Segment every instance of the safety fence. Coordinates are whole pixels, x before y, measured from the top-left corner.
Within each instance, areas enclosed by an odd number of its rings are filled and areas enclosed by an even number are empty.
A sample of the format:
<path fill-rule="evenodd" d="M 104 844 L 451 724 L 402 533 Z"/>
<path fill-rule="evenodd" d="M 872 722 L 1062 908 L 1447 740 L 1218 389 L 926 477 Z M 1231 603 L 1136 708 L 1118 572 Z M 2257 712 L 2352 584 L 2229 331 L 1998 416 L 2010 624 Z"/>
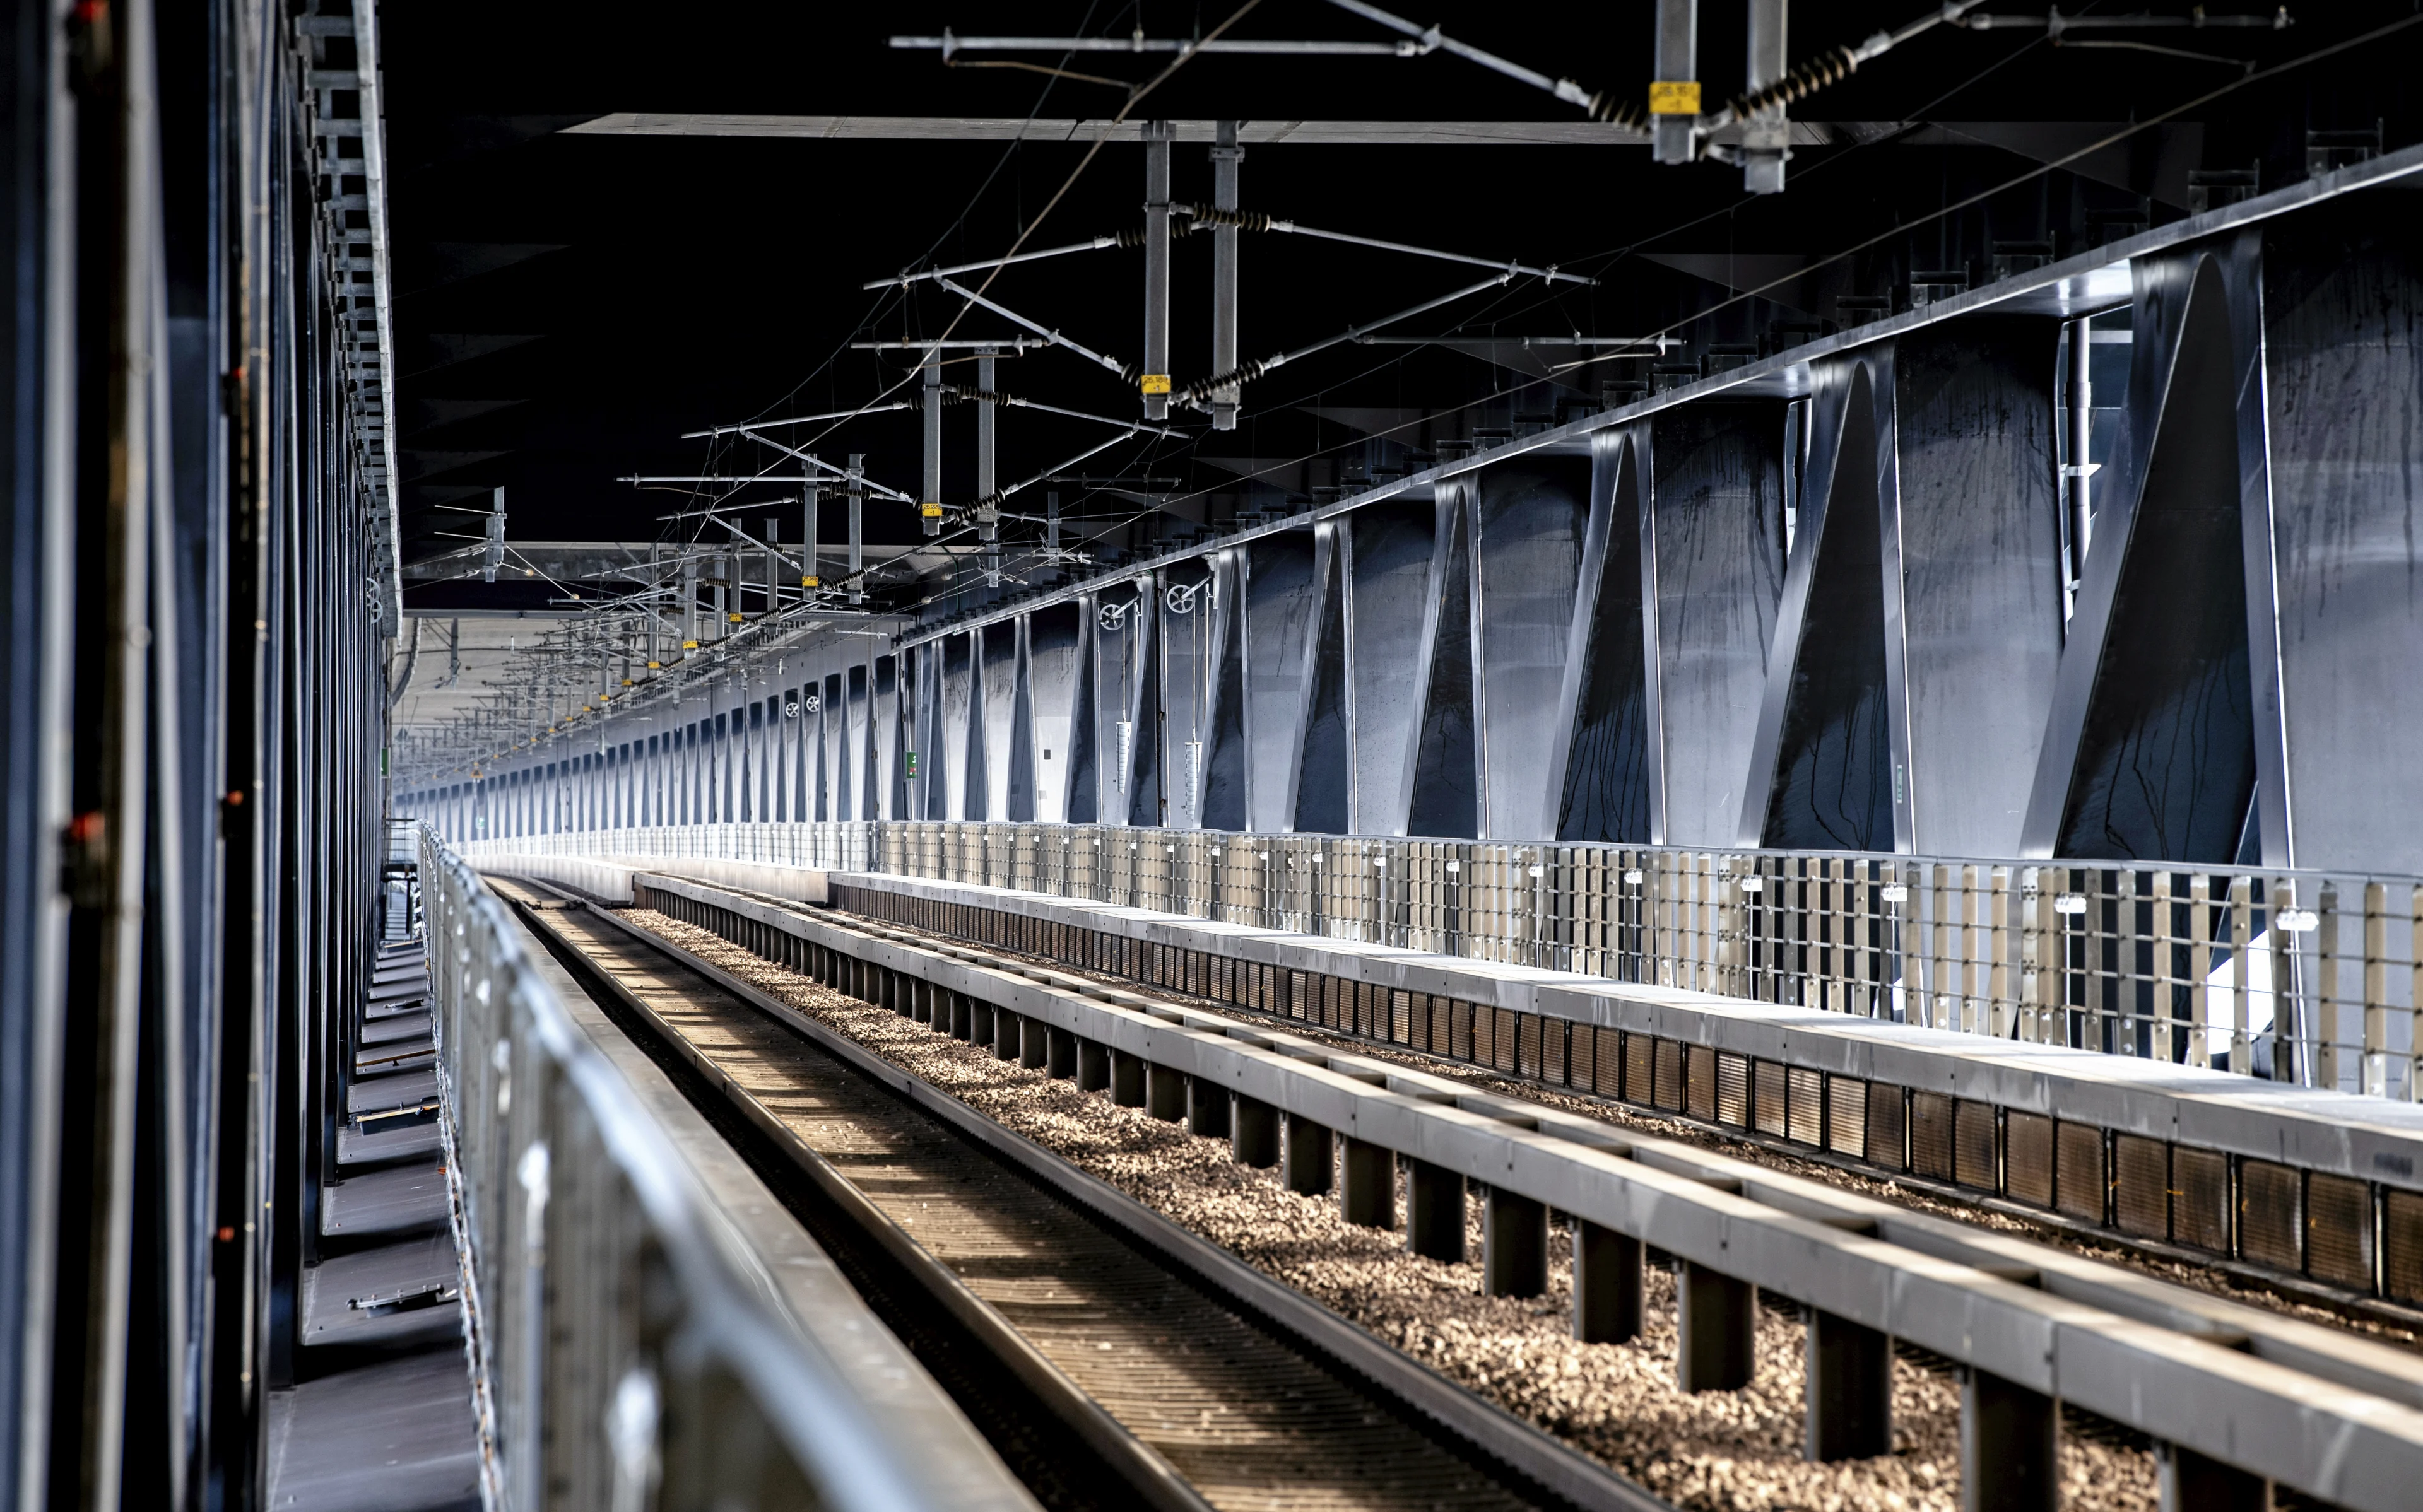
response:
<path fill-rule="evenodd" d="M 1871 1016 L 2037 1044 L 2058 1044 L 2406 1100 L 2415 1099 L 2416 1012 L 2423 1007 L 2423 879 L 2104 861 L 1962 858 L 1794 851 L 1729 851 L 968 822 L 736 824 L 611 829 L 471 843 L 464 848 L 633 858 L 702 857 L 945 880 L 1150 909 L 1247 925 Z"/>
<path fill-rule="evenodd" d="M 525 954 L 510 915 L 469 868 L 424 831 L 418 846 L 420 904 L 426 920 L 451 1166 L 457 1173 L 474 1353 L 491 1450 L 490 1507 L 796 1506 L 893 1512 L 939 1504 L 892 1456 L 858 1393 L 767 1299 L 767 1276 L 641 1099 L 571 1017 Z"/>

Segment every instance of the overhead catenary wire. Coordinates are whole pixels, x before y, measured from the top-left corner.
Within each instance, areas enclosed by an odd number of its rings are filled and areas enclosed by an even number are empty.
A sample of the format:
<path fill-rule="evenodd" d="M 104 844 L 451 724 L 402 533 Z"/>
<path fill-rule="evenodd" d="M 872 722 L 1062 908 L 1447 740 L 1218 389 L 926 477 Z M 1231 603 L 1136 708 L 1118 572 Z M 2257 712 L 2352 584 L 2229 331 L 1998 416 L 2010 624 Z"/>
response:
<path fill-rule="evenodd" d="M 1502 274 L 1365 323 L 1348 327 L 1345 331 L 1295 349 L 1249 362 L 1227 373 L 1214 375 L 1189 385 L 1179 397 L 1185 402 L 1198 405 L 1208 402 L 1215 392 L 1256 380 L 1284 365 L 1335 346 L 1354 341 L 1366 333 L 1463 299 L 1490 288 L 1504 286 L 1517 275 L 1511 266 Z"/>
<path fill-rule="evenodd" d="M 1547 281 L 1596 286 L 1596 278 L 1561 271 L 1555 265 L 1541 267 L 1508 260 L 1456 253 L 1424 246 L 1308 227 L 1296 222 L 1258 212 L 1226 211 L 1204 205 L 1171 205 L 1172 211 L 1201 226 L 1235 227 L 1243 230 L 1291 234 L 1478 266 L 1506 268 Z"/>

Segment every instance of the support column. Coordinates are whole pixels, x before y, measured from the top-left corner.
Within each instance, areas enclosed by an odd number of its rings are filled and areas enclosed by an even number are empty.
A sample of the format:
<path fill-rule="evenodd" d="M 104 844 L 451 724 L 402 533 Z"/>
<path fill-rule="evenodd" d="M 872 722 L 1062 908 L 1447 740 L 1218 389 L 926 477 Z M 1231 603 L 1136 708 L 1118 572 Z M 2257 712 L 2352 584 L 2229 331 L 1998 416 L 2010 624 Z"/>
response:
<path fill-rule="evenodd" d="M 1270 1104 L 1240 1095 L 1234 1100 L 1232 1147 L 1236 1160 L 1252 1167 L 1268 1170 L 1279 1163 L 1279 1126 L 1277 1110 Z"/>
<path fill-rule="evenodd" d="M 1029 1068 L 1045 1068 L 1050 1062 L 1050 1050 L 1061 1032 L 1051 1029 L 1039 1018 L 1029 1017 L 1022 1019 L 1019 1049 L 1021 1065 Z"/>
<path fill-rule="evenodd" d="M 1151 420 L 1166 419 L 1169 410 L 1169 226 L 1170 145 L 1175 130 L 1168 121 L 1148 121 L 1142 128 L 1146 155 L 1144 352 L 1143 358 L 1144 415 Z"/>
<path fill-rule="evenodd" d="M 1483 1215 L 1483 1271 L 1485 1295 L 1524 1299 L 1542 1295 L 1546 1291 L 1547 1211 L 1544 1204 L 1493 1186 L 1487 1191 Z"/>
<path fill-rule="evenodd" d="M 1210 371 L 1216 375 L 1234 371 L 1239 364 L 1240 229 L 1234 226 L 1217 226 L 1213 230 L 1213 310 Z M 1240 166 L 1243 153 L 1237 142 L 1238 122 L 1227 120 L 1216 122 L 1216 141 L 1210 153 L 1213 173 L 1213 208 L 1232 212 L 1239 209 Z M 1212 430 L 1234 431 L 1239 399 L 1239 387 L 1232 386 L 1215 390 L 1210 401 Z"/>
<path fill-rule="evenodd" d="M 1198 1077 L 1188 1079 L 1188 1121 L 1190 1133 L 1203 1138 L 1229 1138 L 1232 1126 L 1230 1097 L 1224 1088 Z"/>
<path fill-rule="evenodd" d="M 1656 83 L 1687 84 L 1696 82 L 1696 26 L 1698 0 L 1657 0 L 1655 48 Z M 1653 98 L 1654 160 L 1664 165 L 1688 164 L 1692 158 L 1692 129 L 1696 122 L 1696 112 L 1656 113 L 1657 102 Z"/>
<path fill-rule="evenodd" d="M 2224 1464 L 2175 1444 L 2157 1442 L 2159 1505 L 2161 1512 L 2268 1512 L 2273 1503 L 2266 1479 Z"/>
<path fill-rule="evenodd" d="M 1286 1181 L 1290 1189 L 1307 1196 L 1328 1192 L 1333 1187 L 1335 1163 L 1333 1136 L 1329 1128 L 1291 1112 L 1286 1116 Z"/>
<path fill-rule="evenodd" d="M 1175 1068 L 1154 1063 L 1147 1068 L 1147 1107 L 1151 1117 L 1167 1122 L 1180 1122 L 1186 1117 L 1188 1076 Z"/>
<path fill-rule="evenodd" d="M 1678 1385 L 1687 1392 L 1738 1390 L 1750 1382 L 1754 1368 L 1754 1286 L 1687 1260 L 1677 1276 L 1679 1325 Z"/>
<path fill-rule="evenodd" d="M 1341 1205 L 1343 1216 L 1350 1223 L 1393 1231 L 1397 1225 L 1395 1153 L 1386 1147 L 1348 1136 L 1343 1144 Z"/>
<path fill-rule="evenodd" d="M 991 1044 L 993 1039 L 995 1012 L 993 1004 L 971 998 L 967 1000 L 969 1003 L 969 1031 L 966 1037 L 971 1044 L 984 1046 Z"/>
<path fill-rule="evenodd" d="M 1077 1078 L 1080 1090 L 1090 1092 L 1106 1090 L 1112 1081 L 1111 1053 L 1106 1046 L 1089 1039 L 1081 1039 L 1078 1045 Z"/>
<path fill-rule="evenodd" d="M 1054 1026 L 1049 1029 L 1049 1075 L 1057 1079 L 1073 1079 L 1078 1073 L 1080 1038 L 1072 1031 Z"/>
<path fill-rule="evenodd" d="M 1465 1250 L 1465 1181 L 1461 1173 L 1423 1161 L 1411 1160 L 1408 1182 L 1408 1248 L 1415 1253 L 1451 1264 L 1464 1261 Z"/>
<path fill-rule="evenodd" d="M 1122 1107 L 1143 1107 L 1147 1100 L 1145 1081 L 1146 1065 L 1141 1058 L 1130 1052 L 1113 1048 L 1110 1052 L 1111 1062 L 1111 1089 L 1113 1101 Z"/>
<path fill-rule="evenodd" d="M 947 993 L 949 1002 L 949 1032 L 956 1039 L 968 1040 L 973 1039 L 972 1000 L 964 994 L 954 991 Z"/>
<path fill-rule="evenodd" d="M 2058 1410 L 2052 1397 L 1972 1368 L 1965 1373 L 1962 1398 L 1960 1468 L 1964 1512 L 2056 1512 L 2058 1504 Z"/>
<path fill-rule="evenodd" d="M 1006 1010 L 997 1010 L 994 1015 L 994 1032 L 992 1046 L 996 1059 L 1003 1061 L 1014 1061 L 1019 1058 L 1021 1031 L 1021 1016 Z"/>
<path fill-rule="evenodd" d="M 1822 1311 L 1811 1310 L 1806 1316 L 1806 1419 L 1805 1452 L 1809 1459 L 1822 1461 L 1873 1457 L 1892 1451 L 1891 1413 L 1892 1351 L 1890 1337 L 1883 1332 Z"/>
<path fill-rule="evenodd" d="M 924 533 L 928 536 L 939 536 L 942 523 L 942 396 L 941 350 L 938 346 L 926 352 L 923 388 L 923 466 L 920 497 L 920 512 Z"/>
<path fill-rule="evenodd" d="M 1582 1343 L 1623 1343 L 1637 1336 L 1641 1329 L 1642 1246 L 1636 1237 L 1576 1218 L 1574 1261 L 1574 1335 Z"/>

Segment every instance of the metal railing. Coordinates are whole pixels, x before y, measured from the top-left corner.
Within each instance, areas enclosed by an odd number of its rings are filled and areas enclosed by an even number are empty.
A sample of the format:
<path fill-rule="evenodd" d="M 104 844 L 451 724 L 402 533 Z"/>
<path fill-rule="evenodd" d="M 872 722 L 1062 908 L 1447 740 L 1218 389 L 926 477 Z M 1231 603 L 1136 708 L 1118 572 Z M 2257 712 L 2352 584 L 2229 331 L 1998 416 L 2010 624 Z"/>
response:
<path fill-rule="evenodd" d="M 424 829 L 418 843 L 419 881 L 427 921 L 450 1167 L 455 1173 L 491 1508 L 803 1505 L 878 1512 L 936 1505 L 895 1461 L 851 1386 L 768 1298 L 763 1266 L 736 1236 L 643 1104 L 529 965 L 505 908 L 468 868 Z"/>
<path fill-rule="evenodd" d="M 2423 879 L 2103 862 L 1491 843 L 963 822 L 744 823 L 614 829 L 469 843 L 467 854 L 521 852 L 636 858 L 705 857 L 963 882 L 1870 1016 L 2038 1044 L 2057 1044 L 2405 1100 L 2423 1095 L 2415 1066 L 2423 987 Z"/>

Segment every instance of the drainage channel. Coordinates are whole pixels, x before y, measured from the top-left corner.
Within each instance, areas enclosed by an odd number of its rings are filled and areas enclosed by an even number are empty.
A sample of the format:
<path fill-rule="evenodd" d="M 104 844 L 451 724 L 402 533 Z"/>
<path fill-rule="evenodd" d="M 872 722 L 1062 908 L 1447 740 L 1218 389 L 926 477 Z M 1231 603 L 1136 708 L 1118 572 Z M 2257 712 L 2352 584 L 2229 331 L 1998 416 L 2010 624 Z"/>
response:
<path fill-rule="evenodd" d="M 1048 1504 L 1241 1509 L 1664 1506 L 1568 1451 L 1562 1495 L 1449 1435 L 1418 1409 L 1193 1272 L 1235 1261 L 1202 1247 L 1155 1251 L 1134 1242 L 1139 1221 L 1158 1221 L 1124 1195 L 1073 1172 L 1038 1180 L 1037 1159 L 1053 1159 L 1019 1139 L 963 1109 L 956 1118 L 912 1079 L 705 964 L 602 913 L 544 902 L 538 884 L 499 883 L 553 953 L 659 1057 L 760 1169 L 775 1162 L 791 1177 L 780 1189 L 913 1349 L 944 1343 L 952 1359 L 926 1362 L 998 1444 Z M 1003 1393 L 1021 1393 L 1053 1423 L 1037 1430 L 1031 1411 L 1004 1413 Z M 971 1349 L 994 1357 L 972 1369 Z"/>

